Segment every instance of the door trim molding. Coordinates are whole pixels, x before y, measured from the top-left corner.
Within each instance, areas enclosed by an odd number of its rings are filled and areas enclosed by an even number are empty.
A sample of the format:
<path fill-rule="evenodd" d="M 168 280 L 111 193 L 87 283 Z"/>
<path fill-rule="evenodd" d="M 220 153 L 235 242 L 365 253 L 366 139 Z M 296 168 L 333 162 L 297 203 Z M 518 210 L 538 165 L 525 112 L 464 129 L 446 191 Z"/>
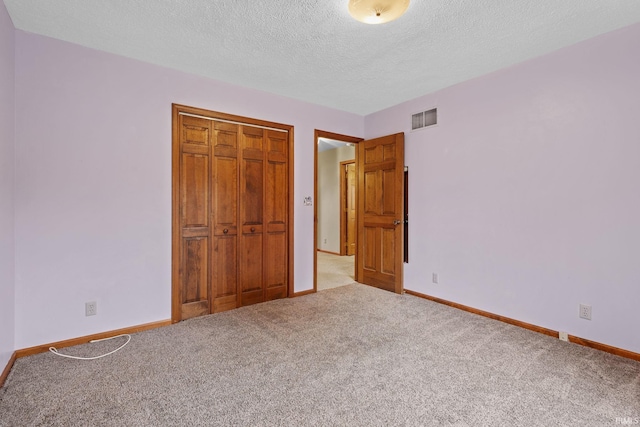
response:
<path fill-rule="evenodd" d="M 288 235 L 288 258 L 287 297 L 294 297 L 294 205 L 293 201 L 294 189 L 294 126 L 209 110 L 172 103 L 172 221 L 172 252 L 171 307 L 171 322 L 175 323 L 181 321 L 180 286 L 179 280 L 180 256 L 180 198 L 179 191 L 180 153 L 179 116 L 183 115 L 198 116 L 206 119 L 238 123 L 254 127 L 258 127 L 287 132 L 288 140 L 288 192 L 289 196 L 287 209 L 288 217 L 287 231 Z"/>
<path fill-rule="evenodd" d="M 314 194 L 313 198 L 314 202 L 314 223 L 313 252 L 314 256 L 313 269 L 313 288 L 312 292 L 317 292 L 317 255 L 318 239 L 317 235 L 318 219 L 318 146 L 319 138 L 326 138 L 344 142 L 357 144 L 365 138 L 349 136 L 331 132 L 315 129 L 313 143 L 314 141 Z M 355 160 L 357 166 L 358 152 L 356 148 L 355 153 Z M 357 272 L 357 256 L 355 268 Z"/>

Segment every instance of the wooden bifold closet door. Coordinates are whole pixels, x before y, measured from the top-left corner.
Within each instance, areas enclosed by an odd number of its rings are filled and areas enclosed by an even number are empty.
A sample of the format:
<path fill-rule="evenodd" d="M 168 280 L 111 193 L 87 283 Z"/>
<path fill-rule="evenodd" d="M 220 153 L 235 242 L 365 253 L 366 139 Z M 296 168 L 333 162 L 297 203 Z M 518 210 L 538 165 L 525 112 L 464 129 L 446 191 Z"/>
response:
<path fill-rule="evenodd" d="M 173 118 L 173 201 L 174 227 L 173 238 L 172 321 L 176 321 L 288 296 L 290 281 L 291 259 L 291 207 L 289 202 L 290 178 L 290 146 L 292 142 L 292 127 L 174 105 Z"/>

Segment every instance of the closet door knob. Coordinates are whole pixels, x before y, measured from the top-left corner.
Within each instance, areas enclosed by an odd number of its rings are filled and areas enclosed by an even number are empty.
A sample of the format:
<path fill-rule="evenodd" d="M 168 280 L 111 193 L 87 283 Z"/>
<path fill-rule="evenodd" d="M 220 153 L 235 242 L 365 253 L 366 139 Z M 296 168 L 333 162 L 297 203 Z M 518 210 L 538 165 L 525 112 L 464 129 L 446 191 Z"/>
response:
<path fill-rule="evenodd" d="M 226 227 L 224 230 L 223 228 L 223 233 L 226 234 L 228 233 L 228 229 Z"/>

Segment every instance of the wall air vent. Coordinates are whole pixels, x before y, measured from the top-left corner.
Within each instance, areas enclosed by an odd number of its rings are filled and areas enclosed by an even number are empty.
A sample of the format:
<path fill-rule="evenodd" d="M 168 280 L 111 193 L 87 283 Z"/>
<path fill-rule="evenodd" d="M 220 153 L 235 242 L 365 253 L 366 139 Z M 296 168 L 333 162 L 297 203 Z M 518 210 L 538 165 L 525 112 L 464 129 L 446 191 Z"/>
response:
<path fill-rule="evenodd" d="M 413 131 L 425 128 L 426 127 L 432 126 L 437 124 L 437 108 L 435 108 L 430 110 L 418 113 L 412 115 L 411 122 L 412 120 L 412 125 L 411 130 Z"/>

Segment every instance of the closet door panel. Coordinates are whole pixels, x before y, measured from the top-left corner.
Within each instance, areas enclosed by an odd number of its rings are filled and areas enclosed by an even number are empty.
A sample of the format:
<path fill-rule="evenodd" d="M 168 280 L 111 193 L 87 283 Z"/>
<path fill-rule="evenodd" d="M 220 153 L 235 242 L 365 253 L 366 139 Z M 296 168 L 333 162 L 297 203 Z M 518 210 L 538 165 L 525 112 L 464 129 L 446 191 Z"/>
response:
<path fill-rule="evenodd" d="M 212 205 L 213 227 L 212 280 L 213 307 L 212 312 L 220 312 L 235 308 L 238 304 L 238 259 L 237 255 L 238 249 L 238 164 L 237 151 L 238 125 L 219 122 L 214 122 L 214 136 L 213 149 L 214 155 Z"/>
<path fill-rule="evenodd" d="M 210 122 L 209 120 L 188 116 L 180 116 L 181 125 L 180 140 L 181 144 L 191 144 L 208 146 L 210 141 Z"/>
<path fill-rule="evenodd" d="M 181 180 L 182 195 L 181 199 L 182 224 L 183 228 L 202 227 L 208 227 L 209 195 L 209 156 L 189 153 L 182 153 Z"/>
<path fill-rule="evenodd" d="M 182 310 L 182 315 L 184 319 L 209 313 L 208 291 L 208 238 L 204 237 L 198 237 L 183 239 L 182 269 L 183 273 Z"/>
<path fill-rule="evenodd" d="M 212 312 L 219 312 L 237 308 L 237 287 L 238 283 L 237 270 L 237 254 L 238 250 L 237 243 L 237 236 L 226 236 L 215 236 L 215 240 L 212 263 L 213 271 L 213 308 Z"/>
<path fill-rule="evenodd" d="M 248 305 L 264 301 L 264 288 L 263 231 L 265 190 L 264 185 L 264 130 L 260 128 L 241 126 L 240 149 L 241 162 L 239 195 L 241 236 L 239 259 L 240 283 L 241 292 L 240 305 Z"/>
<path fill-rule="evenodd" d="M 288 265 L 287 258 L 281 255 L 286 253 L 287 242 L 286 233 L 282 232 L 276 233 L 268 233 L 266 236 L 266 244 L 267 248 L 265 260 L 265 273 L 266 291 L 265 300 L 269 301 L 275 299 L 283 298 L 287 296 L 287 267 Z"/>
<path fill-rule="evenodd" d="M 238 181 L 237 175 L 238 171 L 237 160 L 238 159 L 218 156 L 214 156 L 214 177 L 213 184 L 214 190 L 212 195 L 213 201 L 213 206 L 214 230 L 216 235 L 224 234 L 227 235 L 237 235 L 238 197 L 237 185 Z"/>
<path fill-rule="evenodd" d="M 242 225 L 262 225 L 263 221 L 263 200 L 264 196 L 263 181 L 263 160 L 244 159 L 244 166 L 241 172 L 242 176 L 241 199 L 243 207 L 242 212 Z"/>
<path fill-rule="evenodd" d="M 265 207 L 266 240 L 265 251 L 265 278 L 266 286 L 265 299 L 269 300 L 286 297 L 288 286 L 288 256 L 287 249 L 288 195 L 287 134 L 274 131 L 267 131 L 267 151 L 266 174 Z"/>
<path fill-rule="evenodd" d="M 288 185 L 287 178 L 288 172 L 286 163 L 276 162 L 269 160 L 267 164 L 267 178 L 266 201 L 265 222 L 270 230 L 272 226 L 283 225 L 287 224 L 288 204 Z"/>
<path fill-rule="evenodd" d="M 184 319 L 210 313 L 210 291 L 210 262 L 209 258 L 210 248 L 210 196 L 211 192 L 210 179 L 210 146 L 211 128 L 210 121 L 191 117 L 181 117 L 180 126 L 179 200 L 180 232 L 181 249 L 179 253 L 179 282 L 180 290 L 179 299 L 181 318 Z"/>
<path fill-rule="evenodd" d="M 240 255 L 241 293 L 241 305 L 244 306 L 253 304 L 263 302 L 264 298 L 262 250 L 263 240 L 262 234 L 254 234 L 250 233 L 242 235 L 242 242 Z"/>

